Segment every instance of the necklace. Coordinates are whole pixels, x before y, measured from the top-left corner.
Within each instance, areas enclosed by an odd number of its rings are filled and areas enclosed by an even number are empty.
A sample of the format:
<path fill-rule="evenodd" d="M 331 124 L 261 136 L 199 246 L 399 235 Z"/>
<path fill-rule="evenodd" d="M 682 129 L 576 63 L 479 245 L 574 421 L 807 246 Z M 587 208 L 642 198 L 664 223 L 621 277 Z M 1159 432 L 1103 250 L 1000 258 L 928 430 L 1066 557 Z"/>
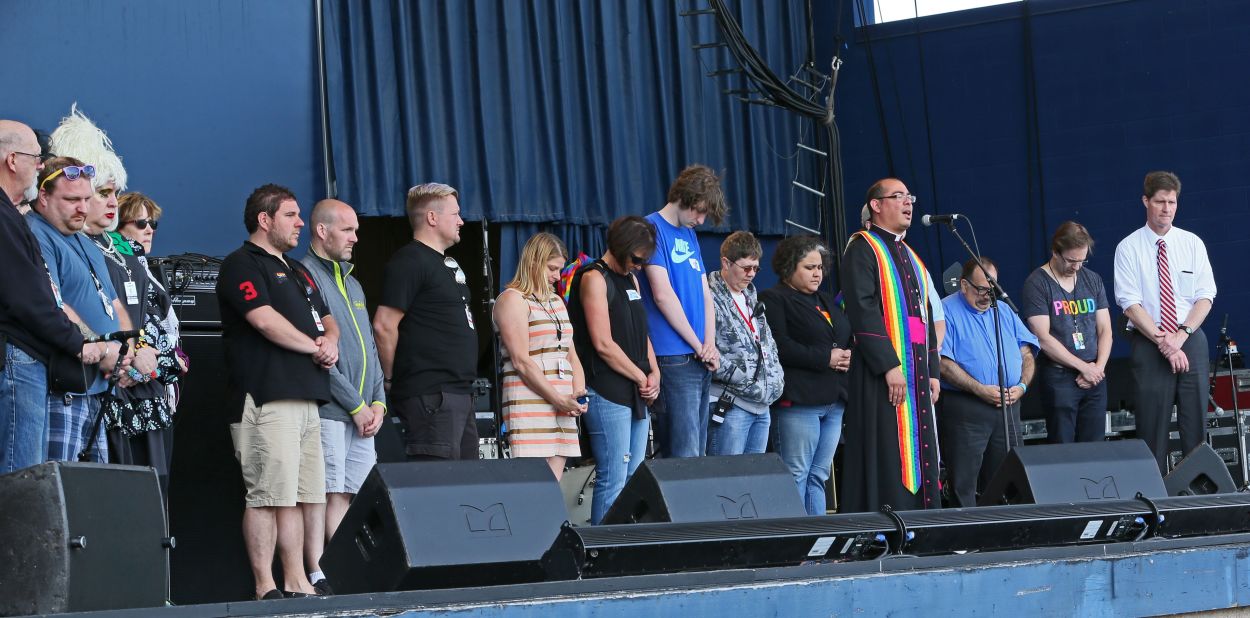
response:
<path fill-rule="evenodd" d="M 94 244 L 101 249 L 102 253 L 126 272 L 128 281 L 133 281 L 133 274 L 129 266 L 117 250 L 112 245 L 107 236 L 100 236 L 106 240 L 103 244 L 96 237 L 92 236 L 91 238 Z"/>

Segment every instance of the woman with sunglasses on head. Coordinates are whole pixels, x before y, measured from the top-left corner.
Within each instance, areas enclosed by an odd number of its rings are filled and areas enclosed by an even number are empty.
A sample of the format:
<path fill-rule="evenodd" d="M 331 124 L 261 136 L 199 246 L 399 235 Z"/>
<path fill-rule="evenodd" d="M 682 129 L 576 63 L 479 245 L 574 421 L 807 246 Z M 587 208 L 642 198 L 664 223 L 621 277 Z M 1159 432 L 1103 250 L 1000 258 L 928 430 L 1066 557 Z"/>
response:
<path fill-rule="evenodd" d="M 729 455 L 763 453 L 767 445 L 770 425 L 769 407 L 782 393 L 784 378 L 774 338 L 752 281 L 759 271 L 762 249 L 759 242 L 749 231 L 736 231 L 721 244 L 721 270 L 710 274 L 708 278 L 716 314 L 716 344 L 722 360 L 711 381 L 709 440 L 707 450 L 708 455 Z"/>
<path fill-rule="evenodd" d="M 598 525 L 645 456 L 649 430 L 648 406 L 654 403 L 660 388 L 660 374 L 649 336 L 646 314 L 635 273 L 645 265 L 656 247 L 656 231 L 653 225 L 640 216 L 626 216 L 613 221 L 607 232 L 607 252 L 599 259 L 579 269 L 572 282 L 569 309 L 577 351 L 584 364 L 589 401 L 585 421 L 596 464 L 596 478 L 592 500 L 591 523 Z"/>
<path fill-rule="evenodd" d="M 779 452 L 793 475 L 801 498 L 809 515 L 826 514 L 826 484 L 832 472 L 832 461 L 840 439 L 847 396 L 847 379 L 851 358 L 851 324 L 830 293 L 820 290 L 830 254 L 820 239 L 814 236 L 795 236 L 779 242 L 771 265 L 781 282 L 761 294 L 786 378 L 783 393 L 772 409 L 774 423 L 777 428 Z"/>
<path fill-rule="evenodd" d="M 503 369 L 501 375 L 502 411 L 512 455 L 516 457 L 545 457 L 557 481 L 562 477 L 566 458 L 581 456 L 576 418 L 586 411 L 587 405 L 578 399 L 585 396 L 585 380 L 573 341 L 573 332 L 567 309 L 552 285 L 559 279 L 567 253 L 562 242 L 551 233 L 539 233 L 529 239 L 522 250 L 515 275 L 496 302 L 493 315 L 503 348 Z"/>

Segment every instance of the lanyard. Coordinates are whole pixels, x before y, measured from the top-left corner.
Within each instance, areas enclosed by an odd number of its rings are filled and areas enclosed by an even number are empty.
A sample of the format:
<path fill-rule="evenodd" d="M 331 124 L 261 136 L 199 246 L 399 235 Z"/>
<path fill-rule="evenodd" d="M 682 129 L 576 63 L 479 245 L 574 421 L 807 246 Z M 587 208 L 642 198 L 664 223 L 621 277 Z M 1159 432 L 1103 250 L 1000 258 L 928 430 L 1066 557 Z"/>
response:
<path fill-rule="evenodd" d="M 740 316 L 744 321 L 752 334 L 757 341 L 759 340 L 760 336 L 756 329 L 753 318 L 747 316 L 732 293 L 730 296 L 735 308 Z"/>
<path fill-rule="evenodd" d="M 79 233 L 76 233 L 72 235 L 74 241 L 75 252 L 82 258 L 88 267 L 91 277 L 96 288 L 97 294 L 108 317 L 111 320 L 115 319 L 112 303 L 105 293 L 102 285 L 87 254 L 82 246 Z"/>

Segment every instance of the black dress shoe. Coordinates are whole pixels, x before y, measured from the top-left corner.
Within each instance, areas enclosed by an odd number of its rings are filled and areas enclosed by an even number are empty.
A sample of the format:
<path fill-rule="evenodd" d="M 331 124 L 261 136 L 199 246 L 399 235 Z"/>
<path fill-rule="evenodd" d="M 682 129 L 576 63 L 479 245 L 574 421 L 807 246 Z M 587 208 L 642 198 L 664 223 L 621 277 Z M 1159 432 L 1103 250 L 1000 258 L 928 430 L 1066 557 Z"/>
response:
<path fill-rule="evenodd" d="M 313 586 L 316 592 L 317 596 L 333 596 L 334 594 L 332 589 L 328 583 L 328 580 L 323 578 L 314 583 Z"/>
<path fill-rule="evenodd" d="M 285 598 L 283 592 L 275 588 L 270 590 L 263 595 L 256 600 L 274 600 L 281 599 Z"/>
<path fill-rule="evenodd" d="M 309 594 L 300 592 L 294 592 L 282 590 L 281 594 L 286 598 L 304 598 L 310 596 Z"/>

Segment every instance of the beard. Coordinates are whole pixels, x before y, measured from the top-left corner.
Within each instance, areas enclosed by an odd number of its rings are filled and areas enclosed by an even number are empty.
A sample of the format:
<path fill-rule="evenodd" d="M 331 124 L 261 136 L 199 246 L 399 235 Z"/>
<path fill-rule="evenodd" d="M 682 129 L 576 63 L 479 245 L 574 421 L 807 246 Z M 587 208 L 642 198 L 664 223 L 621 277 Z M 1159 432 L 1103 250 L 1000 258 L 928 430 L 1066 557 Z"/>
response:
<path fill-rule="evenodd" d="M 32 203 L 38 198 L 38 187 L 36 183 L 32 181 L 32 184 L 25 189 L 22 196 L 24 202 Z"/>

